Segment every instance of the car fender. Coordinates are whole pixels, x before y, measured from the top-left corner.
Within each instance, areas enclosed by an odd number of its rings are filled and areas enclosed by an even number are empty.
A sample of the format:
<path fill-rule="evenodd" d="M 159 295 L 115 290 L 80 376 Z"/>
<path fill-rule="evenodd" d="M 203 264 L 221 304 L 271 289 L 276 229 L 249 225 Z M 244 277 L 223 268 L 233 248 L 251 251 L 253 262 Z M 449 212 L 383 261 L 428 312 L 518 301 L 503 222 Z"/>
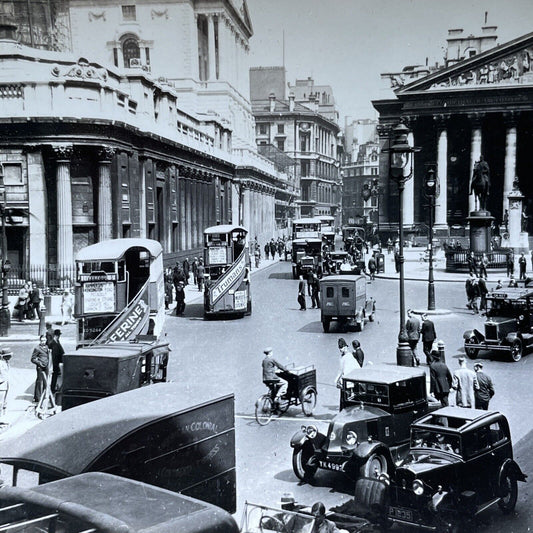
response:
<path fill-rule="evenodd" d="M 519 334 L 518 336 L 517 332 L 510 332 L 512 333 L 508 333 L 505 338 L 506 344 L 512 345 L 513 343 L 516 339 L 520 339 L 521 340 Z"/>
<path fill-rule="evenodd" d="M 485 340 L 485 336 L 478 330 L 476 329 L 472 329 L 474 330 L 466 330 L 463 334 L 463 340 L 467 340 L 471 338 L 475 338 L 477 343 L 482 342 Z"/>
<path fill-rule="evenodd" d="M 293 448 L 298 449 L 302 448 L 308 439 L 306 433 L 302 430 L 297 431 L 292 437 L 290 442 L 290 446 Z"/>
<path fill-rule="evenodd" d="M 517 480 L 524 482 L 528 481 L 527 480 L 527 476 L 521 470 L 518 464 L 512 459 L 508 458 L 504 462 L 501 466 L 499 471 L 498 480 L 498 485 L 500 485 L 504 475 L 508 472 L 515 476 Z"/>
<path fill-rule="evenodd" d="M 372 454 L 377 452 L 382 453 L 385 457 L 391 468 L 393 464 L 389 448 L 381 442 L 377 441 L 373 441 L 371 442 L 363 442 L 354 449 L 353 456 L 357 463 L 361 464 L 365 463 Z"/>

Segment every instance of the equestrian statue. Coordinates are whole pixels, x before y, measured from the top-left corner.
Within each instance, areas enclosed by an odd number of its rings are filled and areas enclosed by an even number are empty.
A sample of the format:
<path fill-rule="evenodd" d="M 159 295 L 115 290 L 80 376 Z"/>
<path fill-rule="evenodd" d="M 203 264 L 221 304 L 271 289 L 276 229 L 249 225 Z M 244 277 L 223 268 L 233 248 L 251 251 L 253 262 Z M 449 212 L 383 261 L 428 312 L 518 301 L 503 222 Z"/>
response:
<path fill-rule="evenodd" d="M 488 163 L 484 159 L 482 155 L 480 155 L 480 159 L 474 165 L 470 194 L 474 194 L 478 200 L 479 204 L 479 209 L 483 211 L 487 209 L 486 205 L 490 187 L 490 171 Z"/>

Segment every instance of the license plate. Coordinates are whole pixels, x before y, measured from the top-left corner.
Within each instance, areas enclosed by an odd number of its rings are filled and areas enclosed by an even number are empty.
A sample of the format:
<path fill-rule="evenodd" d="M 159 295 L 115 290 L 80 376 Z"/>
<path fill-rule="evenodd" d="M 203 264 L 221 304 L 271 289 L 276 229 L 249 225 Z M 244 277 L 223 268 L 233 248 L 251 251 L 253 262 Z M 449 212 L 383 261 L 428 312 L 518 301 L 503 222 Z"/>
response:
<path fill-rule="evenodd" d="M 389 507 L 389 515 L 391 518 L 395 518 L 401 520 L 409 521 L 413 521 L 413 513 L 410 509 L 406 509 L 397 507 Z"/>
<path fill-rule="evenodd" d="M 321 468 L 327 469 L 331 470 L 344 472 L 344 463 L 342 464 L 333 463 L 328 461 L 324 461 L 320 460 L 319 463 Z"/>

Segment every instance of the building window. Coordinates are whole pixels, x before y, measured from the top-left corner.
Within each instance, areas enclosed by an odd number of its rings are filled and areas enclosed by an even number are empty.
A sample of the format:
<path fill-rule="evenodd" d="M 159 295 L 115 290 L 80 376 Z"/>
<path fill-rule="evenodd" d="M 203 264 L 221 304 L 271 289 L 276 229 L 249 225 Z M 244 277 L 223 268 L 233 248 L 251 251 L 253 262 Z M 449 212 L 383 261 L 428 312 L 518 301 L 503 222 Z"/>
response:
<path fill-rule="evenodd" d="M 267 134 L 267 125 L 265 124 L 259 124 L 259 133 L 260 135 L 264 135 Z"/>
<path fill-rule="evenodd" d="M 278 134 L 284 134 L 284 124 L 278 124 L 277 126 L 277 130 Z"/>
<path fill-rule="evenodd" d="M 309 176 L 310 166 L 310 162 L 307 160 L 303 160 L 300 162 L 301 166 L 301 177 L 307 177 Z"/>
<path fill-rule="evenodd" d="M 151 65 L 150 64 L 150 50 L 147 46 L 145 49 L 146 65 L 147 66 Z"/>
<path fill-rule="evenodd" d="M 136 19 L 136 6 L 134 5 L 123 5 L 122 8 L 122 12 L 123 20 L 126 21 L 135 21 Z"/>
<path fill-rule="evenodd" d="M 277 146 L 280 151 L 284 151 L 285 143 L 285 141 L 283 140 L 277 140 Z"/>
<path fill-rule="evenodd" d="M 128 37 L 123 41 L 122 50 L 123 50 L 124 66 L 125 68 L 129 68 L 135 66 L 140 66 L 140 50 L 137 39 L 134 37 Z"/>
<path fill-rule="evenodd" d="M 376 168 L 371 168 L 371 175 L 377 175 L 378 173 L 378 169 Z"/>
<path fill-rule="evenodd" d="M 199 73 L 199 77 L 200 81 L 206 81 L 208 78 L 208 29 L 207 18 L 204 16 L 198 16 L 197 22 L 198 40 Z"/>

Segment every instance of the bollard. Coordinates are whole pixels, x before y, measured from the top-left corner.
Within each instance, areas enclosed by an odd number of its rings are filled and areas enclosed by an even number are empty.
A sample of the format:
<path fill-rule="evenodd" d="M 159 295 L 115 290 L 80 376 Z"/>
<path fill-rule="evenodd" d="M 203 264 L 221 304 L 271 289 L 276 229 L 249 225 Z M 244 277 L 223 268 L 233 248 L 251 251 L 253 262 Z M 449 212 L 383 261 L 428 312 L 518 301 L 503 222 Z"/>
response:
<path fill-rule="evenodd" d="M 445 362 L 445 345 L 443 341 L 441 340 L 440 339 L 437 343 L 439 358 L 440 362 L 446 363 Z"/>
<path fill-rule="evenodd" d="M 40 310 L 39 327 L 38 333 L 39 337 L 42 335 L 44 335 L 46 331 L 45 318 L 46 306 L 42 305 Z"/>

